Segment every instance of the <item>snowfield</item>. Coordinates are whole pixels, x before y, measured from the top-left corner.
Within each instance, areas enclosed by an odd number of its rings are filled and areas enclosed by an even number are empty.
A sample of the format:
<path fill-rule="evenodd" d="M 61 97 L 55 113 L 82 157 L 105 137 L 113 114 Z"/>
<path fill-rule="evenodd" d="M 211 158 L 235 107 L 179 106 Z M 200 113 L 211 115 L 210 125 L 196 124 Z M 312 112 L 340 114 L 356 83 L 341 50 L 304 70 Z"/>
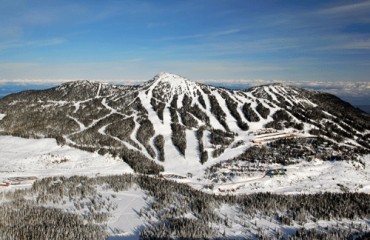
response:
<path fill-rule="evenodd" d="M 84 175 L 89 176 L 133 173 L 132 169 L 124 162 L 107 156 L 101 156 L 96 153 L 91 153 L 66 146 L 59 146 L 54 139 L 27 139 L 9 136 L 0 136 L 0 183 L 20 181 L 20 184 L 12 185 L 4 187 L 0 187 L 0 191 L 7 191 L 20 188 L 30 187 L 33 182 L 36 178 L 40 179 L 44 177 L 55 176 L 61 176 Z M 122 237 L 133 239 L 139 239 L 139 234 L 138 229 L 143 223 L 138 214 L 141 208 L 145 206 L 146 202 L 144 199 L 145 193 L 139 189 L 132 188 L 127 191 L 118 192 L 102 190 L 99 192 L 104 196 L 110 198 L 115 206 L 113 213 L 107 224 L 108 228 L 109 239 L 115 239 Z M 68 205 L 65 205 L 66 210 L 69 211 Z"/>
<path fill-rule="evenodd" d="M 205 166 L 198 164 L 192 165 L 192 163 L 200 163 L 196 160 L 186 159 L 187 164 L 174 165 L 172 161 L 169 167 L 164 161 L 164 164 L 169 171 L 162 173 L 165 177 L 171 179 L 172 174 L 180 178 L 173 177 L 176 181 L 186 183 L 198 190 L 209 191 L 208 186 L 213 185 L 213 193 L 227 193 L 246 194 L 258 192 L 271 192 L 285 194 L 308 193 L 314 193 L 326 191 L 335 192 L 341 192 L 345 191 L 370 193 L 370 155 L 365 155 L 362 160 L 364 164 L 352 161 L 322 161 L 317 159 L 310 162 L 304 161 L 286 166 L 275 164 L 268 167 L 272 169 L 286 168 L 286 175 L 269 177 L 260 171 L 251 176 L 231 176 L 225 182 L 211 180 L 204 177 Z M 27 139 L 9 136 L 0 136 L 0 182 L 6 182 L 17 177 L 28 177 L 39 178 L 51 176 L 61 176 L 84 175 L 89 176 L 133 173 L 132 169 L 123 161 L 110 157 L 84 151 L 67 146 L 59 146 L 54 139 Z M 21 185 L 15 185 L 13 187 L 30 186 L 32 181 L 21 181 Z M 187 155 L 197 159 L 197 153 L 187 152 Z M 195 143 L 194 139 L 190 139 L 191 134 L 187 134 L 189 142 Z M 192 177 L 187 177 L 187 172 L 191 172 Z M 230 172 L 227 168 L 222 171 Z M 181 157 L 178 161 L 185 161 Z M 177 158 L 172 156 L 174 160 Z"/>
<path fill-rule="evenodd" d="M 58 176 L 85 175 L 90 176 L 129 173 L 134 172 L 125 162 L 108 156 L 102 156 L 96 153 L 92 153 L 80 150 L 67 146 L 59 146 L 54 139 L 27 139 L 9 136 L 0 136 L 0 182 L 6 180 L 6 178 L 15 177 L 33 176 L 40 178 L 50 176 Z"/>
<path fill-rule="evenodd" d="M 235 193 L 243 194 L 247 194 L 259 192 L 270 192 L 284 194 L 296 194 L 301 193 L 310 194 L 328 191 L 329 192 L 359 192 L 370 193 L 370 167 L 353 161 L 327 161 L 315 160 L 311 162 L 303 162 L 287 166 L 282 166 L 277 164 L 272 168 L 286 168 L 286 175 L 278 176 L 265 176 L 263 172 L 249 178 L 237 177 L 226 183 L 214 184 L 214 191 L 217 193 L 223 190 L 230 190 L 235 189 Z M 365 163 L 369 163 L 370 159 L 370 155 L 366 155 L 363 159 Z"/>
<path fill-rule="evenodd" d="M 0 215 L 9 217 L 0 222 L 0 231 L 10 222 L 18 235 L 20 220 L 12 215 L 20 209 L 46 207 L 38 211 L 47 213 L 51 208 L 80 217 L 86 223 L 93 223 L 109 240 L 150 238 L 168 235 L 181 238 L 181 231 L 186 230 L 184 237 L 203 238 L 214 237 L 238 239 L 286 239 L 304 228 L 326 232 L 348 230 L 339 234 L 347 237 L 352 232 L 368 230 L 369 222 L 368 208 L 370 189 L 370 154 L 357 157 L 369 152 L 368 137 L 369 129 L 368 118 L 350 108 L 354 116 L 341 110 L 337 112 L 329 110 L 338 104 L 339 109 L 348 107 L 345 103 L 338 103 L 337 99 L 301 89 L 275 84 L 257 87 L 247 91 L 232 91 L 196 83 L 180 76 L 163 72 L 149 81 L 137 86 L 113 86 L 97 82 L 79 81 L 64 84 L 56 88 L 29 94 L 24 99 L 16 94 L 0 103 L 0 126 L 0 133 L 22 136 L 60 136 L 66 145 L 58 145 L 55 139 L 30 139 L 0 135 L 0 204 L 10 207 L 0 207 Z M 68 225 L 61 228 L 60 222 L 51 227 L 67 234 L 75 228 L 74 239 L 82 239 L 79 234 L 83 232 L 69 221 L 62 221 Z M 34 224 L 34 218 L 26 214 L 31 226 L 41 226 L 52 214 L 46 215 L 39 224 Z M 319 159 L 345 159 L 342 161 L 324 161 Z M 79 149 L 89 149 L 96 152 L 87 152 Z M 329 194 L 325 192 L 350 194 Z M 28 201 L 19 201 L 20 197 Z"/>
<path fill-rule="evenodd" d="M 144 219 L 139 216 L 140 210 L 148 203 L 145 199 L 145 194 L 143 190 L 134 188 L 127 191 L 121 192 L 113 192 L 102 194 L 113 196 L 112 200 L 116 207 L 107 223 L 108 227 L 108 233 L 109 235 L 108 240 L 116 240 L 121 238 L 128 239 L 139 239 L 139 231 L 141 227 L 145 223 Z"/>
<path fill-rule="evenodd" d="M 184 176 L 184 170 L 181 164 L 177 168 L 173 164 L 171 173 L 183 178 L 172 178 L 179 182 L 188 184 L 196 189 L 217 194 L 246 194 L 260 192 L 272 192 L 282 194 L 315 193 L 327 191 L 334 192 L 346 192 L 344 191 L 370 193 L 370 172 L 368 164 L 370 160 L 370 155 L 365 155 L 362 160 L 365 164 L 351 161 L 326 161 L 314 160 L 310 162 L 303 161 L 289 166 L 274 165 L 270 168 L 286 168 L 286 175 L 273 177 L 265 176 L 262 172 L 250 177 L 234 177 L 224 183 L 216 183 L 204 178 L 204 167 L 192 172 L 194 176 Z M 0 191 L 7 191 L 18 188 L 30 187 L 34 179 L 52 176 L 62 176 L 83 175 L 90 176 L 129 173 L 134 172 L 126 163 L 108 156 L 101 156 L 96 153 L 91 153 L 65 146 L 59 146 L 54 139 L 26 139 L 9 136 L 0 136 L 0 182 L 11 182 L 18 178 L 21 184 L 0 187 Z M 98 188 L 103 199 L 109 199 L 113 206 L 107 224 L 108 239 L 112 240 L 121 239 L 139 239 L 141 230 L 150 220 L 140 214 L 150 203 L 150 198 L 144 190 L 134 186 L 127 190 L 115 192 L 111 189 Z M 227 236 L 233 237 L 238 236 L 248 236 L 252 238 L 261 228 L 266 232 L 278 230 L 285 234 L 296 231 L 294 227 L 282 227 L 276 222 L 263 218 L 246 219 L 235 207 L 225 204 L 215 212 L 234 224 L 226 226 L 213 226 Z M 329 226 L 334 227 L 338 225 L 338 221 L 320 221 L 316 223 L 309 222 L 304 226 L 308 228 L 319 228 Z M 339 224 L 348 224 L 367 225 L 362 221 L 356 221 L 343 219 Z M 62 207 L 67 211 L 78 212 L 71 202 Z M 213 191 L 208 187 L 213 184 Z M 167 177 L 165 172 L 165 178 L 171 178 L 171 174 Z M 247 234 L 245 227 L 251 231 Z M 194 153 L 188 152 L 189 155 L 197 155 Z M 189 166 L 190 170 L 196 166 Z M 21 177 L 28 179 L 23 181 Z"/>

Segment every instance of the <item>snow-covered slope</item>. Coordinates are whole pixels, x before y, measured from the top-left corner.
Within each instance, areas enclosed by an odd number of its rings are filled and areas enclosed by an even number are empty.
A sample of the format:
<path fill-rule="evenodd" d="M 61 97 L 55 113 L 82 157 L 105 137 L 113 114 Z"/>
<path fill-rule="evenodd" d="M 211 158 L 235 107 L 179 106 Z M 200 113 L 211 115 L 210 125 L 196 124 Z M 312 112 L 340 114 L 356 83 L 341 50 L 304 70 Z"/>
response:
<path fill-rule="evenodd" d="M 10 95 L 0 100 L 0 111 L 3 118 L 0 122 L 0 131 L 7 134 L 25 137 L 49 137 L 56 138 L 59 144 L 65 144 L 85 150 L 98 152 L 102 154 L 108 153 L 123 158 L 135 171 L 147 173 L 157 173 L 162 170 L 184 174 L 188 172 L 198 172 L 220 161 L 230 159 L 238 156 L 251 146 L 285 138 L 303 138 L 319 136 L 346 148 L 370 149 L 369 143 L 370 125 L 369 116 L 331 95 L 278 84 L 267 85 L 253 88 L 245 91 L 235 91 L 204 85 L 171 73 L 160 73 L 151 80 L 139 86 L 114 86 L 100 82 L 80 81 L 65 83 L 58 87 L 42 91 L 29 91 Z M 271 136 L 260 134 L 275 129 Z"/>
<path fill-rule="evenodd" d="M 197 181 L 193 178 L 187 179 L 176 180 L 183 183 L 186 183 L 197 189 L 220 194 L 247 194 L 263 192 L 269 192 L 283 194 L 311 194 L 323 192 L 362 192 L 370 194 L 370 168 L 363 163 L 369 163 L 370 159 L 370 155 L 366 155 L 361 158 L 361 162 L 353 161 L 324 161 L 317 159 L 310 161 L 301 161 L 297 163 L 286 166 L 279 164 L 259 164 L 263 171 L 235 171 L 237 164 L 246 166 L 251 169 L 258 164 L 239 162 L 229 166 L 225 165 L 216 172 L 209 176 L 201 182 Z M 266 169 L 285 169 L 282 175 L 271 175 L 266 174 Z M 208 188 L 210 185 L 214 186 L 212 190 Z"/>
<path fill-rule="evenodd" d="M 102 156 L 96 153 L 91 153 L 66 146 L 59 146 L 54 139 L 27 139 L 9 136 L 0 136 L 0 182 L 6 182 L 6 178 L 15 177 L 34 176 L 38 178 L 49 176 L 58 176 L 85 175 L 89 176 L 113 174 L 132 173 L 132 169 L 126 163 L 119 159 L 115 159 L 109 156 Z"/>
<path fill-rule="evenodd" d="M 254 239 L 277 239 L 293 237 L 306 239 L 361 236 L 368 227 L 367 195 L 370 191 L 369 158 L 370 117 L 332 95 L 276 84 L 261 86 L 244 91 L 235 91 L 204 85 L 173 74 L 162 73 L 140 86 L 114 86 L 100 82 L 82 81 L 69 82 L 55 88 L 41 91 L 28 91 L 10 95 L 0 100 L 0 134 L 13 136 L 0 136 L 0 180 L 2 228 L 1 234 L 7 231 L 6 239 L 11 239 L 23 232 L 33 233 L 67 233 L 71 239 L 82 239 L 80 227 L 88 223 L 102 225 L 101 234 L 107 233 L 110 239 L 132 239 L 162 237 Z M 90 224 L 85 239 L 91 239 L 99 228 Z M 77 225 L 65 220 L 74 215 Z M 119 175 L 133 171 L 146 174 Z M 39 231 L 40 227 L 48 227 L 49 231 Z M 144 175 L 160 172 L 161 176 Z M 31 216 L 27 209 L 37 210 Z M 24 191 L 11 191 L 22 187 Z M 231 193 L 240 195 L 235 197 L 227 195 Z M 54 212 L 45 216 L 39 213 Z M 59 209 L 65 214 L 57 214 Z M 54 221 L 59 216 L 62 221 Z"/>

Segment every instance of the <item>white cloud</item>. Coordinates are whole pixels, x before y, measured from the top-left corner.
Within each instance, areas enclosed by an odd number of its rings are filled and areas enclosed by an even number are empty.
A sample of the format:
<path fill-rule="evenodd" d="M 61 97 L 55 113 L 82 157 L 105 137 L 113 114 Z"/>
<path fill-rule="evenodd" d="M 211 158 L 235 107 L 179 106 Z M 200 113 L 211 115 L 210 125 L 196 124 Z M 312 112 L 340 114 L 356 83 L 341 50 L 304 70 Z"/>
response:
<path fill-rule="evenodd" d="M 16 79 L 12 80 L 0 79 L 0 86 L 5 84 L 26 85 L 58 85 L 63 83 L 75 81 L 80 80 L 87 80 L 85 79 Z M 101 80 L 95 79 L 91 81 L 95 81 L 109 83 L 115 85 L 136 85 L 136 84 L 144 82 L 144 80 L 139 80 L 127 79 L 123 80 L 109 79 L 103 79 Z"/>
<path fill-rule="evenodd" d="M 349 13 L 353 14 L 355 13 L 368 11 L 370 8 L 370 1 L 364 1 L 362 2 L 354 2 L 356 3 L 351 2 L 350 4 L 346 4 L 335 6 L 330 7 L 323 9 L 320 10 L 319 13 L 324 14 L 338 14 Z"/>
<path fill-rule="evenodd" d="M 222 86 L 228 87 L 237 86 L 241 87 L 245 86 L 245 88 L 274 83 L 281 83 L 287 85 L 326 92 L 339 96 L 356 97 L 361 97 L 370 98 L 370 82 L 361 82 L 339 81 L 334 82 L 316 81 L 300 81 L 278 80 L 254 79 L 225 79 L 221 80 L 203 79 L 194 79 L 187 77 L 191 80 L 206 84 Z M 82 79 L 38 79 L 16 79 L 10 80 L 4 79 L 0 79 L 0 85 L 8 83 L 23 85 L 32 84 L 38 84 L 42 85 L 53 84 L 57 85 L 62 83 Z M 154 75 L 145 79 L 100 79 L 96 78 L 91 80 L 99 81 L 119 85 L 134 85 L 142 83 L 152 78 Z"/>
<path fill-rule="evenodd" d="M 50 39 L 37 40 L 29 41 L 15 41 L 3 43 L 0 42 L 0 50 L 4 50 L 13 48 L 32 47 L 42 47 L 49 46 L 58 45 L 62 44 L 66 42 L 66 40 L 62 38 L 52 38 Z"/>
<path fill-rule="evenodd" d="M 230 86 L 234 85 L 250 87 L 268 84 L 275 83 L 281 83 L 287 85 L 326 92 L 339 96 L 367 97 L 370 97 L 370 82 L 344 81 L 300 81 L 278 80 L 250 79 L 241 79 L 237 80 L 229 79 L 227 80 L 220 80 L 216 81 L 212 80 L 201 80 L 200 82 L 211 84 L 223 84 L 226 86 Z"/>
<path fill-rule="evenodd" d="M 242 30 L 240 29 L 229 29 L 227 30 L 222 30 L 214 32 L 202 33 L 189 35 L 172 37 L 166 37 L 159 40 L 165 41 L 180 40 L 190 39 L 205 38 L 210 38 L 224 36 L 233 34 L 238 33 Z"/>

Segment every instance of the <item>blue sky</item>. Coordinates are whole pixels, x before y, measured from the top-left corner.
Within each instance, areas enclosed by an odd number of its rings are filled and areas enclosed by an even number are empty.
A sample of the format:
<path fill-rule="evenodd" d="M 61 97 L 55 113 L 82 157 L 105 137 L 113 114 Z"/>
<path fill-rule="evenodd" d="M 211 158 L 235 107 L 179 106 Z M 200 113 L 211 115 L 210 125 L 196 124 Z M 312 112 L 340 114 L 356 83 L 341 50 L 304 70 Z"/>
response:
<path fill-rule="evenodd" d="M 207 0 L 179 1 L 173 0 L 139 1 L 110 0 L 100 1 L 88 0 L 84 1 L 24 0 L 0 0 L 0 78 L 2 82 L 16 81 L 43 82 L 80 79 L 103 80 L 109 81 L 148 80 L 161 71 L 176 73 L 194 80 L 219 82 L 228 84 L 254 79 L 302 82 L 306 81 L 331 82 L 370 82 L 370 1 L 289 1 Z"/>

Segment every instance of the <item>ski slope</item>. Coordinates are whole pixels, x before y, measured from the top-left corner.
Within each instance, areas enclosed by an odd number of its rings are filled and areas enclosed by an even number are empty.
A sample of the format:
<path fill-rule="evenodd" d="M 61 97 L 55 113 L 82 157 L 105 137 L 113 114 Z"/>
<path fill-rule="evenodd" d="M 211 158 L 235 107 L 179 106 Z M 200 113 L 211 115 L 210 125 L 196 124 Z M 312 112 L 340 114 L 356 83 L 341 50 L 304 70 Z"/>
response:
<path fill-rule="evenodd" d="M 286 166 L 287 172 L 285 176 L 268 177 L 260 173 L 250 177 L 236 177 L 225 183 L 215 183 L 208 179 L 201 178 L 202 169 L 195 170 L 197 166 L 193 165 L 191 161 L 184 165 L 180 163 L 177 168 L 173 164 L 170 172 L 182 176 L 192 168 L 194 177 L 174 178 L 173 180 L 190 185 L 195 189 L 218 194 L 230 194 L 232 189 L 237 189 L 232 194 L 247 194 L 261 192 L 270 192 L 284 194 L 316 193 L 325 191 L 336 192 L 348 191 L 370 193 L 370 167 L 357 162 L 347 161 L 323 161 L 315 160 L 310 162 L 303 161 L 292 165 Z M 82 175 L 91 176 L 130 173 L 134 172 L 126 163 L 108 156 L 104 156 L 75 149 L 68 146 L 58 146 L 54 139 L 26 139 L 9 136 L 0 136 L 0 182 L 4 182 L 17 177 L 32 177 L 41 178 L 51 176 L 61 176 Z M 108 239 L 114 240 L 119 239 L 139 239 L 140 230 L 149 220 L 139 215 L 142 209 L 147 206 L 150 200 L 144 191 L 134 186 L 132 188 L 124 191 L 115 192 L 111 189 L 99 189 L 99 193 L 105 198 L 110 198 L 113 205 L 115 206 L 107 223 Z M 236 209 L 226 205 L 220 207 L 218 211 L 221 216 L 227 216 L 236 220 L 243 219 Z M 278 224 L 273 224 L 263 219 L 253 219 L 246 222 L 253 228 L 254 224 L 265 229 L 278 228 Z M 30 187 L 33 181 L 22 182 L 18 185 L 4 187 L 0 187 L 0 192 L 23 188 Z M 234 223 L 230 228 L 225 229 L 226 236 L 232 236 L 238 232 L 243 231 L 243 227 Z M 185 152 L 190 157 L 196 158 L 196 152 Z M 196 142 L 191 134 L 186 134 L 190 142 Z M 363 157 L 365 163 L 370 162 L 370 154 Z M 327 222 L 317 223 L 324 226 Z M 213 184 L 213 190 L 207 187 Z M 283 166 L 277 165 L 272 167 L 279 168 Z M 65 207 L 68 212 L 68 204 Z"/>
<path fill-rule="evenodd" d="M 239 176 L 232 174 L 232 170 L 225 169 L 219 170 L 227 176 L 226 181 L 213 181 L 216 179 L 205 179 L 202 181 L 197 181 L 194 179 L 182 179 L 176 181 L 186 183 L 197 189 L 208 192 L 212 192 L 218 194 L 249 194 L 261 192 L 269 192 L 281 194 L 313 194 L 323 192 L 361 192 L 370 194 L 370 168 L 368 164 L 370 161 L 370 155 L 365 155 L 362 160 L 365 164 L 355 161 L 324 161 L 316 159 L 310 162 L 302 161 L 296 164 L 285 166 L 278 164 L 274 164 L 268 167 L 274 169 L 286 169 L 285 175 L 268 176 L 263 172 L 257 172 L 249 176 Z M 208 189 L 211 184 L 213 189 Z"/>
<path fill-rule="evenodd" d="M 27 139 L 10 136 L 0 136 L 0 182 L 5 180 L 10 177 L 34 176 L 40 178 L 50 176 L 58 176 L 85 175 L 89 176 L 128 173 L 133 173 L 132 169 L 125 163 L 119 159 L 115 159 L 109 156 L 102 156 L 96 153 L 92 153 L 80 150 L 67 146 L 59 146 L 54 139 Z"/>
<path fill-rule="evenodd" d="M 101 156 L 96 153 L 87 152 L 66 146 L 59 146 L 54 139 L 27 139 L 9 136 L 0 136 L 0 183 L 13 182 L 17 179 L 24 179 L 14 185 L 0 187 L 0 192 L 31 187 L 34 180 L 52 176 L 62 176 L 83 175 L 92 177 L 98 175 L 107 175 L 129 173 L 133 173 L 132 169 L 123 161 L 107 156 Z M 126 191 L 115 192 L 112 190 L 106 190 L 100 189 L 100 192 L 103 196 L 111 198 L 115 208 L 107 223 L 109 238 L 113 240 L 123 237 L 126 239 L 139 239 L 139 234 L 138 229 L 143 223 L 143 219 L 139 218 L 138 211 L 147 204 L 144 199 L 145 193 L 139 189 L 132 188 Z M 66 211 L 72 211 L 67 203 L 64 207 Z"/>

